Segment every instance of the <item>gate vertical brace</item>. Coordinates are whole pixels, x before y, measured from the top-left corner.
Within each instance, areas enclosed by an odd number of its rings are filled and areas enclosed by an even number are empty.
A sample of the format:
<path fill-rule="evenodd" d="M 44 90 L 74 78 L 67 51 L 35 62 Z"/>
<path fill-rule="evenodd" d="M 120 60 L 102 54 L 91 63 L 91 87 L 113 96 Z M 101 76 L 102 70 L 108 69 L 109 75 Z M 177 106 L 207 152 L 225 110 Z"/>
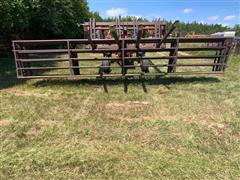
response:
<path fill-rule="evenodd" d="M 117 34 L 118 35 L 119 35 L 118 24 L 118 18 L 116 17 L 115 23 L 115 27 Z"/>
<path fill-rule="evenodd" d="M 133 31 L 132 38 L 136 37 L 135 36 L 135 22 L 134 20 L 132 24 L 133 28 Z"/>
<path fill-rule="evenodd" d="M 166 26 L 163 26 L 162 29 L 162 36 L 163 38 L 166 33 Z"/>
<path fill-rule="evenodd" d="M 75 49 L 76 47 L 76 45 L 75 44 L 71 44 L 68 40 L 67 43 L 68 53 L 69 59 L 70 71 L 72 75 L 80 75 L 80 71 L 79 68 L 75 68 L 75 67 L 79 67 L 79 65 L 78 60 L 73 60 L 79 57 L 78 56 L 77 52 L 71 52 L 70 48 L 71 49 Z"/>
<path fill-rule="evenodd" d="M 160 25 L 160 33 L 159 38 L 163 37 L 162 36 L 162 25 Z"/>
<path fill-rule="evenodd" d="M 24 68 L 23 62 L 22 61 L 18 61 L 17 63 L 19 68 L 20 68 Z M 26 75 L 26 74 L 23 69 L 22 69 L 19 71 L 21 75 L 19 76 L 23 76 L 22 77 Z M 16 47 L 16 49 L 21 50 L 22 50 L 22 46 L 19 44 L 17 44 Z M 16 54 L 18 59 L 21 59 L 22 58 L 22 54 L 18 53 Z"/>
<path fill-rule="evenodd" d="M 216 55 L 222 55 L 223 54 L 223 50 L 221 49 L 222 50 L 217 50 L 215 54 Z M 218 65 L 214 65 L 212 69 L 212 71 L 218 71 L 219 67 Z M 214 59 L 214 64 L 217 63 L 218 63 L 222 60 L 221 59 L 220 57 Z M 218 46 L 224 46 L 224 41 L 220 42 L 219 41 Z"/>
<path fill-rule="evenodd" d="M 226 65 L 230 54 L 233 46 L 233 39 L 228 38 L 228 39 L 225 40 L 224 45 L 228 48 L 225 49 L 224 54 L 225 55 L 223 61 L 224 65 L 220 66 L 221 67 L 221 71 L 225 71 Z"/>
<path fill-rule="evenodd" d="M 226 47 L 223 51 L 222 49 L 218 51 L 217 51 L 215 55 L 220 55 L 218 56 L 223 55 L 225 56 L 225 53 Z M 220 63 L 224 60 L 221 60 L 224 58 L 221 57 L 216 58 L 214 59 L 214 63 Z M 215 66 L 213 66 L 213 71 L 221 71 L 221 66 L 217 65 Z M 219 43 L 218 42 L 218 46 L 226 46 L 225 41 L 225 40 Z"/>
<path fill-rule="evenodd" d="M 126 71 L 125 66 L 125 53 L 124 48 L 125 50 L 125 43 L 123 38 L 122 41 L 122 45 L 121 49 L 122 47 L 121 52 L 121 58 L 122 62 L 121 63 L 122 67 L 122 71 L 121 74 L 122 72 L 122 77 L 125 78 Z"/>
<path fill-rule="evenodd" d="M 170 58 L 169 57 L 169 62 L 168 64 L 172 66 L 168 66 L 168 71 L 166 72 L 171 73 L 177 72 L 176 71 L 176 66 L 178 51 L 179 42 L 179 38 L 175 39 L 172 43 L 171 41 L 171 48 L 175 48 L 172 50 L 170 50 L 169 56 L 175 56 Z"/>
<path fill-rule="evenodd" d="M 70 45 L 69 41 L 67 41 L 68 57 L 69 61 L 69 66 L 70 74 L 73 75 L 73 71 L 71 67 L 72 67 L 71 58 Z M 89 23 L 90 35 L 91 33 L 91 18 Z"/>
<path fill-rule="evenodd" d="M 96 39 L 96 22 L 94 17 L 93 20 L 93 39 Z"/>
<path fill-rule="evenodd" d="M 122 37 L 122 27 L 123 27 L 125 26 L 121 26 L 121 16 L 119 16 L 119 22 L 118 27 L 119 25 L 118 29 L 119 27 L 119 37 Z"/>
<path fill-rule="evenodd" d="M 25 75 L 28 76 L 32 76 L 32 70 L 28 69 L 29 70 L 23 70 L 24 77 Z M 23 67 L 27 67 L 27 68 L 31 67 L 31 63 L 29 62 L 23 62 L 22 65 Z M 21 56 L 25 59 L 28 59 L 28 54 L 25 54 Z M 26 47 L 24 46 L 21 48 L 24 50 L 26 50 Z"/>
<path fill-rule="evenodd" d="M 20 67 L 19 60 L 19 53 L 16 52 L 17 49 L 16 44 L 14 41 L 12 45 L 13 47 L 15 61 L 16 71 L 17 78 L 18 78 L 23 75 L 20 73 L 22 73 L 21 70 L 17 69 Z"/>
<path fill-rule="evenodd" d="M 137 23 L 136 19 L 134 19 L 133 24 L 133 38 L 137 37 L 136 36 L 137 30 Z"/>
<path fill-rule="evenodd" d="M 155 38 L 157 38 L 157 22 L 155 20 L 155 30 L 154 35 L 155 33 Z"/>
<path fill-rule="evenodd" d="M 125 38 L 124 35 L 124 22 L 122 22 L 121 27 L 121 37 L 124 38 Z"/>
<path fill-rule="evenodd" d="M 89 24 L 89 29 L 90 37 L 92 37 L 92 19 L 90 17 Z"/>
<path fill-rule="evenodd" d="M 135 17 L 136 21 L 136 31 L 135 34 L 136 32 L 135 37 L 136 39 L 137 35 L 137 34 L 139 30 L 139 23 Z"/>
<path fill-rule="evenodd" d="M 127 37 L 126 38 L 128 38 L 128 22 L 126 26 Z M 125 37 L 124 38 L 125 38 Z"/>

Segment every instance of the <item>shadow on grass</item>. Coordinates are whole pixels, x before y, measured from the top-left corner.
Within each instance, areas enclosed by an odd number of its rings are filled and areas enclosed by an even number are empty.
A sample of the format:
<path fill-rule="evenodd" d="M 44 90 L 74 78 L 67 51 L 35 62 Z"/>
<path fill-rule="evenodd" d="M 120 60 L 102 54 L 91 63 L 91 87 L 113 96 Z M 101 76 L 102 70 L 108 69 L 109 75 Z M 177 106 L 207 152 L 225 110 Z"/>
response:
<path fill-rule="evenodd" d="M 103 86 L 104 91 L 108 94 L 108 88 L 115 85 L 124 85 L 124 92 L 127 93 L 128 91 L 128 86 L 131 84 L 141 84 L 144 92 L 147 93 L 148 91 L 147 87 L 153 85 L 163 85 L 169 88 L 168 85 L 179 83 L 179 84 L 196 83 L 216 83 L 220 81 L 217 77 L 207 77 L 203 76 L 197 77 L 190 76 L 192 77 L 179 77 L 173 76 L 175 77 L 155 77 L 137 78 L 139 77 L 124 79 L 119 78 L 93 79 L 56 79 L 40 80 L 33 84 L 35 87 L 58 86 L 70 86 L 87 85 L 91 86 L 92 85 Z M 4 58 L 0 58 L 0 90 L 12 87 L 21 84 L 25 84 L 26 80 L 16 78 L 16 71 L 15 64 L 14 60 L 12 56 L 8 56 Z"/>
<path fill-rule="evenodd" d="M 216 83 L 221 81 L 218 78 L 214 77 L 156 77 L 148 78 L 150 77 L 146 78 L 133 78 L 123 79 L 119 78 L 109 79 L 76 79 L 72 80 L 68 79 L 54 79 L 42 80 L 38 81 L 34 84 L 36 88 L 37 87 L 59 86 L 71 86 L 86 85 L 90 86 L 92 85 L 103 86 L 104 91 L 108 94 L 108 88 L 115 85 L 123 85 L 124 87 L 124 92 L 127 93 L 128 91 L 128 86 L 131 84 L 141 84 L 144 92 L 147 93 L 148 91 L 147 87 L 153 85 L 163 85 L 167 87 L 167 88 L 171 88 L 168 85 L 179 83 L 179 84 L 196 83 Z"/>
<path fill-rule="evenodd" d="M 17 79 L 16 74 L 16 69 L 14 59 L 11 55 L 6 55 L 8 56 L 2 57 L 0 59 L 0 90 L 3 89 L 9 88 L 20 84 L 24 84 L 26 81 L 27 80 Z"/>
<path fill-rule="evenodd" d="M 16 67 L 13 55 L 9 54 L 7 54 L 1 57 L 0 58 L 0 90 L 3 89 L 9 88 L 14 86 L 26 83 L 27 80 L 25 79 L 17 79 L 16 71 Z M 50 66 L 54 66 L 56 64 L 54 63 L 50 63 L 49 62 Z M 35 65 L 38 65 L 36 62 Z M 41 73 L 38 74 L 41 75 Z"/>

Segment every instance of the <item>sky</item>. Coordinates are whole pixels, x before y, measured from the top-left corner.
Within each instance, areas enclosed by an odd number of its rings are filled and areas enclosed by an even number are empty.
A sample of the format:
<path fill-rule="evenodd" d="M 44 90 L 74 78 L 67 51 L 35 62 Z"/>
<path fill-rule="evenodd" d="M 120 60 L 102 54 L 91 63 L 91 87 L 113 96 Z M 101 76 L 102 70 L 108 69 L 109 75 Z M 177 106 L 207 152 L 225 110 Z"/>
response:
<path fill-rule="evenodd" d="M 195 21 L 203 23 L 212 24 L 220 24 L 232 27 L 236 24 L 240 24 L 240 0 L 88 0 L 89 5 L 91 11 L 98 11 L 102 17 L 114 17 L 119 15 L 126 16 L 130 16 L 143 17 L 152 20 L 156 18 L 164 19 L 169 20 L 180 20 L 186 22 L 190 22 Z"/>

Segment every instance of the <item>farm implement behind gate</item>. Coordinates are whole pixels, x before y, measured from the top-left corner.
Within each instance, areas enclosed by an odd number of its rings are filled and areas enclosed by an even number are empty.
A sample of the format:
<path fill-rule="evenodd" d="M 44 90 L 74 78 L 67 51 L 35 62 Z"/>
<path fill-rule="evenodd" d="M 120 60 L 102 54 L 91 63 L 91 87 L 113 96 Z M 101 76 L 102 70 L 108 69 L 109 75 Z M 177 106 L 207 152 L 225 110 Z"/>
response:
<path fill-rule="evenodd" d="M 135 20 L 128 22 L 123 22 L 121 21 L 121 17 L 117 18 L 115 22 L 96 22 L 94 18 L 89 21 L 82 24 L 84 31 L 84 38 L 88 38 L 89 35 L 92 39 L 105 39 L 113 26 L 119 37 L 126 38 L 136 38 L 139 29 L 143 29 L 147 33 L 144 35 L 149 36 L 156 38 L 160 38 L 165 35 L 166 31 L 166 24 L 163 20 L 161 22 L 159 18 L 153 22 L 140 22 L 135 19 Z"/>
<path fill-rule="evenodd" d="M 116 39 L 94 39 L 90 40 L 86 39 L 73 40 L 69 39 L 65 40 L 29 40 L 13 41 L 13 49 L 16 65 L 18 78 L 56 78 L 79 77 L 96 77 L 119 76 L 125 77 L 130 76 L 168 75 L 207 74 L 222 74 L 225 70 L 233 39 L 231 38 L 170 38 L 165 40 L 165 46 L 163 49 L 159 44 L 162 40 L 161 38 L 143 39 Z"/>

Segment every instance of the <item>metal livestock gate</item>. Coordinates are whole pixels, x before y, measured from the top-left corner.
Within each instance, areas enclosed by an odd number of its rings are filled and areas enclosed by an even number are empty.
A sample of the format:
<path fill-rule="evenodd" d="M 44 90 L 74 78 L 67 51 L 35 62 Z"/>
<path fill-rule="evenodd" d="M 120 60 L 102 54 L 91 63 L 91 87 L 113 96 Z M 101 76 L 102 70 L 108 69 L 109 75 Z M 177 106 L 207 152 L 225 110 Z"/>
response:
<path fill-rule="evenodd" d="M 13 41 L 13 50 L 15 59 L 18 78 L 24 78 L 28 79 L 35 78 L 58 78 L 93 77 L 107 77 L 118 76 L 122 77 L 135 76 L 148 76 L 171 75 L 204 74 L 223 74 L 226 67 L 232 44 L 233 38 L 216 37 L 200 38 L 166 38 L 168 35 L 166 37 L 160 38 L 136 38 L 127 39 L 114 37 L 114 39 L 81 39 L 47 40 L 23 40 Z M 164 41 L 165 47 L 161 46 Z"/>

